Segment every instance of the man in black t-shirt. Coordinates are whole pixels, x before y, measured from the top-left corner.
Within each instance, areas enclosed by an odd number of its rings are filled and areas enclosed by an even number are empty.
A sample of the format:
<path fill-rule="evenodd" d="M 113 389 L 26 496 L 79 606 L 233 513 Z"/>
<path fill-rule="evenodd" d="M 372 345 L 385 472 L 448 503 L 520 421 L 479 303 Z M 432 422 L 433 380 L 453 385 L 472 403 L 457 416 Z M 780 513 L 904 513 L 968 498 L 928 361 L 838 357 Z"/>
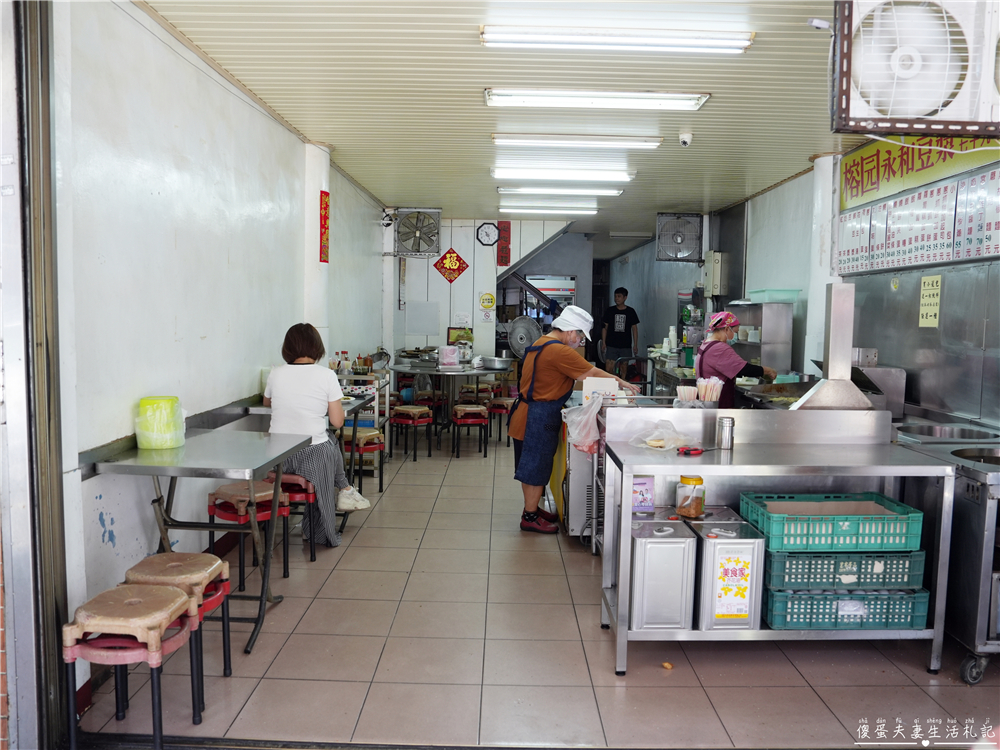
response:
<path fill-rule="evenodd" d="M 625 304 L 628 294 L 627 288 L 619 287 L 614 291 L 615 306 L 609 307 L 603 317 L 602 340 L 605 346 L 605 370 L 612 372 L 615 360 L 622 357 L 638 356 L 638 325 L 640 321 L 636 311 Z"/>

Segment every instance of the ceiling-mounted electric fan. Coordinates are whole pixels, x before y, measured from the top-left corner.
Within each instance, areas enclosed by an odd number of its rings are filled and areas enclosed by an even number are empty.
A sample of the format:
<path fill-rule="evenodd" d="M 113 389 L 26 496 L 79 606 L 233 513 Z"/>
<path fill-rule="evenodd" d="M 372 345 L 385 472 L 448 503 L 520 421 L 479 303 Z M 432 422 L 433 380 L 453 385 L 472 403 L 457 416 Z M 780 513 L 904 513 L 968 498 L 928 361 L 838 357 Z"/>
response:
<path fill-rule="evenodd" d="M 508 340 L 511 351 L 520 359 L 524 358 L 525 349 L 542 336 L 542 328 L 536 320 L 527 316 L 518 316 L 511 322 L 508 334 Z"/>
<path fill-rule="evenodd" d="M 1000 132 L 1000 6 L 996 0 L 838 0 L 836 4 L 833 111 L 833 131 L 840 132 L 997 137 Z"/>
<path fill-rule="evenodd" d="M 409 257 L 438 257 L 441 252 L 439 240 L 441 209 L 428 209 L 405 208 L 396 210 L 394 255 Z"/>
<path fill-rule="evenodd" d="M 700 262 L 702 258 L 702 227 L 703 217 L 698 214 L 683 214 L 657 213 L 656 245 L 656 261 Z"/>

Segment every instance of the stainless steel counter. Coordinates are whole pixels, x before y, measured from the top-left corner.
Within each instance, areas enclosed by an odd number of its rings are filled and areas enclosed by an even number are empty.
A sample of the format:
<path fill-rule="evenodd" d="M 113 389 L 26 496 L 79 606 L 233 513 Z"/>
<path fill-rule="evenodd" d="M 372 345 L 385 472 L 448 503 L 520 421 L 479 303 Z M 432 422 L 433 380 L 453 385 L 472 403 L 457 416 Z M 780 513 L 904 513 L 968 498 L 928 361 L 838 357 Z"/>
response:
<path fill-rule="evenodd" d="M 730 640 L 859 639 L 890 638 L 931 640 L 929 670 L 940 669 L 956 471 L 954 464 L 885 442 L 864 445 L 804 443 L 737 443 L 731 452 L 713 451 L 687 458 L 672 453 L 631 446 L 620 440 L 611 440 L 606 446 L 604 508 L 604 559 L 602 589 L 602 626 L 610 626 L 616 632 L 616 674 L 626 673 L 628 640 Z M 675 476 L 694 473 L 705 478 L 734 477 L 802 477 L 868 477 L 882 483 L 882 491 L 899 500 L 898 476 L 942 477 L 936 555 L 937 563 L 931 587 L 934 606 L 932 627 L 921 630 L 795 630 L 695 631 L 691 630 L 647 631 L 630 630 L 631 556 L 631 526 L 632 508 L 631 489 L 634 475 Z M 743 435 L 757 433 L 780 412 L 744 412 Z M 849 435 L 814 428 L 811 440 L 844 442 Z M 623 426 L 608 423 L 608 436 L 621 435 Z M 823 416 L 807 416 L 801 423 L 818 425 Z M 779 417 L 791 427 L 798 413 L 794 412 Z M 831 413 L 829 425 L 851 417 Z M 755 425 L 754 413 L 760 415 L 761 425 Z M 772 434 L 774 441 L 782 437 Z"/>

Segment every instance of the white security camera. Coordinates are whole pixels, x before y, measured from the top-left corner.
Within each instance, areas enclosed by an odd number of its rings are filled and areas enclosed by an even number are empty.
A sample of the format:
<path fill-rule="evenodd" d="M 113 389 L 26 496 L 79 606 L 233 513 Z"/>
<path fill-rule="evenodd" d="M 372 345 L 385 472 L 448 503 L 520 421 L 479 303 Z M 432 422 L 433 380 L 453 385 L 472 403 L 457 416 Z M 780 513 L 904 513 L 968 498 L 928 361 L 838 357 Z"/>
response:
<path fill-rule="evenodd" d="M 392 226 L 394 222 L 393 216 L 388 210 L 384 210 L 383 214 L 380 221 L 380 225 L 384 228 L 388 228 Z"/>
<path fill-rule="evenodd" d="M 830 22 L 823 19 L 815 18 L 810 18 L 807 20 L 807 24 L 818 30 L 826 30 L 831 28 Z"/>
<path fill-rule="evenodd" d="M 679 142 L 681 146 L 686 148 L 690 146 L 693 140 L 693 134 L 689 133 L 681 133 L 679 136 Z"/>

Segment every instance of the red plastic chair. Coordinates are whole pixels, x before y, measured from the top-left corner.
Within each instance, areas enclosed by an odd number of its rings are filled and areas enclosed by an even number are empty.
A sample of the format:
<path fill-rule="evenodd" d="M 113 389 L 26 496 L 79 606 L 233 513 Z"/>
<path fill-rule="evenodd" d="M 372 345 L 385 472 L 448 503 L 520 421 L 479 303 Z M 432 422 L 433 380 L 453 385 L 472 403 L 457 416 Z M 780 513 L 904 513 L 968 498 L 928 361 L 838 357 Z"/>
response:
<path fill-rule="evenodd" d="M 492 425 L 494 414 L 497 418 L 498 430 L 497 442 L 503 434 L 504 416 L 509 415 L 515 399 L 511 398 L 498 397 L 493 399 L 489 404 L 487 408 L 490 416 L 490 435 L 492 435 Z M 506 443 L 508 448 L 510 445 L 510 437 L 508 433 Z"/>
<path fill-rule="evenodd" d="M 209 524 L 214 524 L 216 518 L 241 525 L 250 525 L 250 516 L 248 511 L 249 491 L 247 482 L 238 482 L 219 487 L 208 496 L 208 508 Z M 254 491 L 256 498 L 256 514 L 258 523 L 265 524 L 271 521 L 272 510 L 273 484 L 262 481 L 254 483 Z M 283 577 L 288 579 L 289 535 L 288 519 L 290 515 L 288 495 L 283 492 L 279 495 L 278 516 L 283 520 Z M 245 591 L 245 533 L 240 532 L 239 537 L 239 578 L 238 591 Z M 209 531 L 209 552 L 214 554 L 214 531 Z M 259 564 L 256 548 L 254 546 L 252 563 L 255 567 Z"/>
<path fill-rule="evenodd" d="M 417 441 L 418 437 L 417 428 L 425 425 L 426 431 L 428 457 L 431 457 L 431 431 L 434 420 L 432 410 L 425 406 L 414 405 L 416 406 L 401 406 L 393 409 L 389 427 L 395 431 L 395 439 L 390 441 L 390 459 L 393 454 L 393 442 L 398 443 L 398 436 L 399 428 L 404 428 L 404 456 L 408 450 L 408 442 L 409 428 L 413 428 L 414 437 L 413 462 L 417 461 Z"/>
<path fill-rule="evenodd" d="M 487 455 L 489 416 L 486 407 L 478 405 L 460 405 L 454 407 L 452 413 L 452 423 L 454 427 L 452 434 L 452 452 L 456 458 L 460 458 L 460 434 L 462 425 L 468 427 L 475 426 L 479 427 L 479 437 L 477 451 L 481 450 L 485 459 Z"/>

